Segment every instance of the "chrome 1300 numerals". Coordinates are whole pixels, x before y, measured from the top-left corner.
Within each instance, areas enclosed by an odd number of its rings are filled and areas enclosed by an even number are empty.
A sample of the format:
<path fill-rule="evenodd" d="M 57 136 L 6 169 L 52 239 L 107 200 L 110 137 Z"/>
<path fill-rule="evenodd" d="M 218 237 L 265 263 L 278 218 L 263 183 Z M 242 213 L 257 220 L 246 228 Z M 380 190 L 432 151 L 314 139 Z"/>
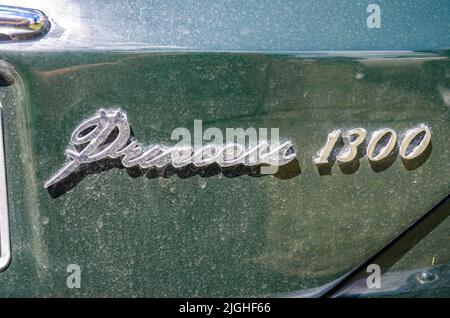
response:
<path fill-rule="evenodd" d="M 317 166 L 319 170 L 325 167 L 331 167 L 336 160 L 341 165 L 350 165 L 359 161 L 359 159 L 365 155 L 371 164 L 377 166 L 388 165 L 399 155 L 402 159 L 407 169 L 413 169 L 418 166 L 413 163 L 418 163 L 427 157 L 431 144 L 431 131 L 426 125 L 422 124 L 417 127 L 408 130 L 403 134 L 401 139 L 395 130 L 388 128 L 383 128 L 372 132 L 369 139 L 369 133 L 363 128 L 355 128 L 344 131 L 340 129 L 334 130 L 328 134 L 325 144 L 317 153 L 313 158 L 313 162 Z"/>

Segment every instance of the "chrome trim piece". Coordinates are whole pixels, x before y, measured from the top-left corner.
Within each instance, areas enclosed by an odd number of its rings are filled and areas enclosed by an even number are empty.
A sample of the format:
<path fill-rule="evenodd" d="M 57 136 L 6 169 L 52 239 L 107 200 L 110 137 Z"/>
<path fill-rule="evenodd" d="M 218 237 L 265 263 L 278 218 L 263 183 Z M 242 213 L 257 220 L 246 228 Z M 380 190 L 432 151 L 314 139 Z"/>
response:
<path fill-rule="evenodd" d="M 50 28 L 50 22 L 46 15 L 41 11 L 32 9 L 0 5 L 0 41 L 9 41 L 28 40 L 40 37 L 46 34 Z"/>
<path fill-rule="evenodd" d="M 7 195 L 6 172 L 5 164 L 4 147 L 3 140 L 2 111 L 2 107 L 0 103 L 0 272 L 5 270 L 10 263 L 11 259 L 10 235 L 9 228 L 8 206 Z"/>
<path fill-rule="evenodd" d="M 182 168 L 190 165 L 201 167 L 217 163 L 220 167 L 228 167 L 240 165 L 251 166 L 265 165 L 282 166 L 294 160 L 296 156 L 291 140 L 274 145 L 267 142 L 261 142 L 256 145 L 247 148 L 241 144 L 231 143 L 224 145 L 209 144 L 197 149 L 191 146 L 178 146 L 168 147 L 161 145 L 143 146 L 135 139 L 131 132 L 131 127 L 128 121 L 126 114 L 119 109 L 110 111 L 101 109 L 93 116 L 82 122 L 73 132 L 70 141 L 73 147 L 66 149 L 66 154 L 70 160 L 49 179 L 45 182 L 44 187 L 48 188 L 71 175 L 80 165 L 92 163 L 105 159 L 116 159 L 120 158 L 122 166 L 129 168 L 137 166 L 143 169 L 162 168 L 170 165 L 175 168 Z M 118 132 L 114 137 L 114 131 Z"/>

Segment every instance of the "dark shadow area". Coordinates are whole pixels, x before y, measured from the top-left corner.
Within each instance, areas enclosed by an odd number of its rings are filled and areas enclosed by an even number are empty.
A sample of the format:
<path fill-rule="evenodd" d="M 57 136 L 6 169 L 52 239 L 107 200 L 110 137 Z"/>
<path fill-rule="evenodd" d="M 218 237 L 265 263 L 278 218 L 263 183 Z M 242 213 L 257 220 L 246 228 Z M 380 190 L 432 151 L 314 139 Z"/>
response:
<path fill-rule="evenodd" d="M 82 165 L 73 173 L 66 178 L 51 186 L 47 190 L 52 198 L 56 198 L 66 193 L 72 189 L 88 175 L 97 174 L 107 171 L 113 168 L 126 169 L 129 176 L 136 178 L 144 176 L 151 179 L 158 178 L 169 178 L 175 175 L 182 179 L 190 178 L 196 175 L 206 178 L 221 174 L 228 178 L 233 178 L 245 175 L 256 177 L 268 176 L 272 174 L 261 174 L 261 165 L 253 166 L 246 166 L 242 164 L 230 167 L 220 167 L 217 163 L 201 167 L 196 167 L 192 164 L 182 168 L 176 168 L 170 165 L 159 169 L 155 168 L 147 169 L 143 169 L 138 167 L 126 168 L 122 166 L 121 159 L 104 159 L 93 163 Z M 279 167 L 274 176 L 279 179 L 289 179 L 294 177 L 301 173 L 297 158 L 291 162 L 283 166 Z"/>
<path fill-rule="evenodd" d="M 276 178 L 284 180 L 293 178 L 297 176 L 301 173 L 301 170 L 299 162 L 296 158 L 294 160 L 287 164 L 278 168 L 278 170 L 274 175 Z"/>
<path fill-rule="evenodd" d="M 111 160 L 113 159 L 104 159 L 98 161 L 93 164 L 87 164 L 83 165 L 78 169 L 66 178 L 59 182 L 51 186 L 47 189 L 49 193 L 52 198 L 56 198 L 65 193 L 69 191 L 74 187 L 80 182 L 87 176 L 93 174 L 97 174 L 115 168 L 124 169 L 119 159 Z"/>
<path fill-rule="evenodd" d="M 431 154 L 433 146 L 431 140 L 428 146 L 422 154 L 415 158 L 410 160 L 407 160 L 403 158 L 402 159 L 404 166 L 407 170 L 415 170 L 428 160 L 428 159 Z"/>
<path fill-rule="evenodd" d="M 360 163 L 359 159 L 356 159 L 348 163 L 337 162 L 342 173 L 345 174 L 352 174 L 356 172 L 359 168 L 360 167 Z"/>

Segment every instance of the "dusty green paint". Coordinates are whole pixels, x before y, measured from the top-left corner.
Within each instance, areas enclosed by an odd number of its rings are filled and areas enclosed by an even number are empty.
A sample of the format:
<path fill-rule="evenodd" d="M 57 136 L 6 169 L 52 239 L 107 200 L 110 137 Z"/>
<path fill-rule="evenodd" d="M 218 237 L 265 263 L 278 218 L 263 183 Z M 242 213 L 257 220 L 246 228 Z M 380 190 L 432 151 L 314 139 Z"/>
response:
<path fill-rule="evenodd" d="M 445 54 L 414 54 L 386 57 L 317 57 L 313 55 L 284 55 L 213 53 L 120 53 L 54 52 L 17 54 L 1 53 L 1 58 L 14 65 L 24 81 L 2 89 L 13 256 L 10 268 L 0 275 L 0 296 L 250 296 L 289 292 L 319 286 L 335 279 L 360 264 L 448 194 L 450 173 L 449 122 L 450 63 Z M 65 161 L 64 151 L 72 131 L 79 122 L 102 107 L 118 107 L 126 111 L 136 136 L 144 143 L 169 143 L 172 130 L 177 127 L 192 128 L 194 119 L 202 119 L 205 127 L 279 127 L 281 136 L 295 141 L 301 173 L 291 178 L 242 176 L 231 178 L 222 175 L 160 178 L 132 177 L 123 169 L 114 168 L 98 174 L 88 175 L 70 191 L 56 198 L 50 196 L 43 184 Z M 310 158 L 324 143 L 327 133 L 336 128 L 365 127 L 369 133 L 385 126 L 401 133 L 421 123 L 427 123 L 433 130 L 431 155 L 423 165 L 408 171 L 398 157 L 387 170 L 375 173 L 364 156 L 356 173 L 344 174 L 335 163 L 331 175 L 319 175 Z M 82 268 L 82 289 L 73 291 L 66 287 L 66 267 L 74 262 Z M 295 169 L 291 166 L 287 172 L 294 176 Z"/>

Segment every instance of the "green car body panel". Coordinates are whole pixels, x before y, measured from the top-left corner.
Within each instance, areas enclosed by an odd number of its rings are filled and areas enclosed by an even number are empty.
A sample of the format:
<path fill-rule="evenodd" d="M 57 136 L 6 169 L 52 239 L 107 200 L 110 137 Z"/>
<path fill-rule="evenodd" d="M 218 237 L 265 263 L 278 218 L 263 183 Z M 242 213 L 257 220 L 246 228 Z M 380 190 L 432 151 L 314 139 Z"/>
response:
<path fill-rule="evenodd" d="M 101 43 L 96 32 L 77 40 L 86 42 L 81 44 L 68 41 L 66 48 L 58 34 L 58 20 L 45 38 L 29 42 L 0 44 L 3 77 L 13 79 L 0 87 L 4 136 L 12 263 L 0 274 L 0 296 L 57 297 L 241 297 L 241 296 L 301 295 L 304 291 L 320 291 L 336 282 L 362 264 L 448 196 L 450 190 L 450 63 L 448 1 L 436 1 L 426 9 L 437 13 L 434 32 L 427 26 L 406 38 L 400 35 L 410 31 L 397 20 L 392 26 L 391 39 L 382 28 L 371 38 L 366 26 L 367 4 L 345 1 L 339 6 L 329 0 L 326 15 L 309 1 L 287 18 L 292 23 L 284 27 L 287 34 L 269 31 L 265 35 L 263 25 L 273 23 L 283 14 L 277 11 L 253 26 L 236 11 L 250 10 L 255 3 L 233 5 L 236 19 L 232 24 L 225 19 L 222 26 L 200 36 L 183 29 L 180 21 L 172 17 L 174 32 L 164 31 L 161 15 L 138 28 L 125 28 L 127 19 L 135 18 L 142 6 L 128 4 L 105 5 L 103 15 L 93 13 L 93 22 L 87 19 L 91 7 L 101 6 L 100 1 L 84 1 L 79 6 L 81 22 L 96 23 L 105 35 Z M 68 160 L 64 151 L 68 146 L 73 129 L 100 109 L 120 109 L 126 113 L 134 133 L 145 144 L 174 144 L 170 134 L 179 126 L 193 131 L 194 120 L 203 120 L 203 128 L 278 127 L 281 139 L 291 139 L 297 152 L 297 160 L 283 167 L 274 175 L 240 175 L 201 169 L 187 176 L 168 168 L 164 174 L 143 174 L 135 170 L 106 164 L 81 176 L 66 188 L 56 187 L 48 191 L 43 184 Z M 350 172 L 335 162 L 328 173 L 320 173 L 311 158 L 324 146 L 328 134 L 335 129 L 365 128 L 369 134 L 385 127 L 397 131 L 400 144 L 406 130 L 424 124 L 430 127 L 432 145 L 425 162 L 410 168 L 396 155 L 386 168 L 373 167 L 364 155 Z M 423 292 L 420 285 L 402 296 L 449 296 L 449 218 L 446 218 L 385 274 L 411 272 L 412 277 L 423 268 L 445 268 L 439 275 L 441 287 L 434 289 L 429 284 Z M 321 38 L 316 28 L 326 26 L 323 21 L 346 11 L 351 16 Z M 67 288 L 66 282 L 70 263 L 81 267 L 81 288 Z M 385 6 L 387 27 L 391 16 L 401 15 L 400 5 L 379 1 L 381 7 Z M 192 4 L 185 9 L 192 12 L 194 19 L 206 15 Z M 249 33 L 229 33 L 226 23 Z M 177 2 L 167 2 L 168 20 Z M 422 7 L 406 7 L 410 18 Z M 258 6 L 257 12 L 270 9 L 268 1 Z M 313 33 L 303 33 L 295 28 L 302 25 Z M 106 28 L 108 19 L 117 19 L 108 31 Z M 311 14 L 310 22 L 294 22 Z M 218 41 L 213 35 L 223 33 L 223 41 Z M 36 7 L 51 16 L 53 10 Z M 63 11 L 56 1 L 54 13 Z M 284 10 L 294 3 L 279 4 Z M 107 12 L 125 10 L 118 16 Z M 353 26 L 351 19 L 363 19 Z M 399 295 L 387 292 L 381 296 Z"/>

